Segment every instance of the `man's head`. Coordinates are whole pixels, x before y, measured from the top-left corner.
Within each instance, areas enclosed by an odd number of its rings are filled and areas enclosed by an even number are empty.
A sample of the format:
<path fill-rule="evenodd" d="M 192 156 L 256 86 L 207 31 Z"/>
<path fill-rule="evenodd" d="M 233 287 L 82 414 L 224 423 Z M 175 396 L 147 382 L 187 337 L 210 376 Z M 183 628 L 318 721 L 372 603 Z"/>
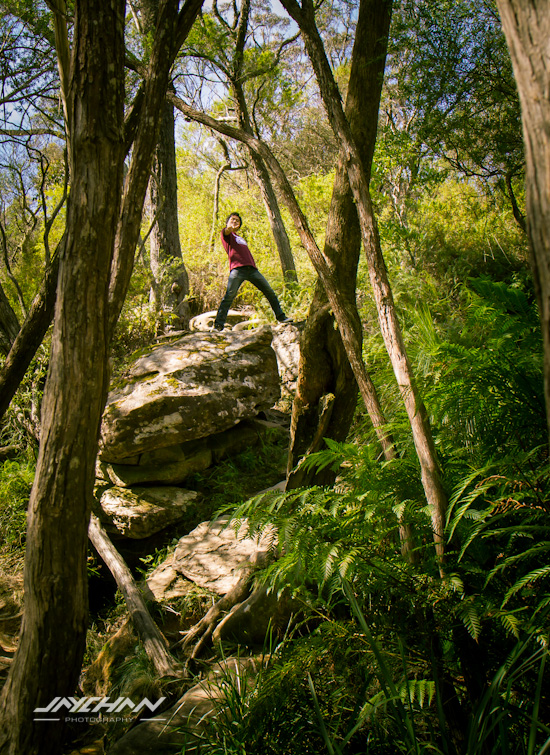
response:
<path fill-rule="evenodd" d="M 227 228 L 233 231 L 237 230 L 241 227 L 242 223 L 241 217 L 238 213 L 234 212 L 229 215 L 226 221 L 226 228 Z"/>

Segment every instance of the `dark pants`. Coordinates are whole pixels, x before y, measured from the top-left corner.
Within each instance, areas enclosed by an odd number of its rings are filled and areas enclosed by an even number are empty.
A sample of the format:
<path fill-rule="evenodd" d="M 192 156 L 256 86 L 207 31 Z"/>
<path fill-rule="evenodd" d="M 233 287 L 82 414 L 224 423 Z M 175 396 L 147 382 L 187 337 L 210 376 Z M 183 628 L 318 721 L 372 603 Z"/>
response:
<path fill-rule="evenodd" d="M 269 302 L 277 319 L 279 320 L 284 318 L 284 313 L 277 297 L 275 293 L 263 275 L 254 266 L 242 266 L 233 269 L 230 273 L 228 281 L 226 293 L 220 304 L 215 320 L 215 325 L 220 327 L 224 325 L 230 307 L 237 294 L 240 287 L 244 281 L 249 281 L 265 295 Z"/>

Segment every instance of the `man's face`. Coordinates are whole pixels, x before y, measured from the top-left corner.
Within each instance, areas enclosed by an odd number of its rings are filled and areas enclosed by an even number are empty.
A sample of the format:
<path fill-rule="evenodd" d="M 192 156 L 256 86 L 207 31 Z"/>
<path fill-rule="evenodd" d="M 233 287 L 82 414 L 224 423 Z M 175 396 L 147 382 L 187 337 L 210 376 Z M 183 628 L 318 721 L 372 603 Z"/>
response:
<path fill-rule="evenodd" d="M 230 230 L 235 231 L 239 230 L 241 226 L 241 222 L 238 216 L 236 215 L 231 215 L 228 221 L 227 226 Z"/>

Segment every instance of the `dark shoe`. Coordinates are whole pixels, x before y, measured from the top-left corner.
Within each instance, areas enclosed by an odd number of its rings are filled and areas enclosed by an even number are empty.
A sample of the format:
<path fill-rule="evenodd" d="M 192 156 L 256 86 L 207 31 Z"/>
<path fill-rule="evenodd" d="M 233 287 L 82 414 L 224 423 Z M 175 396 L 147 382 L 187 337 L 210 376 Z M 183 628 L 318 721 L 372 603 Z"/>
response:
<path fill-rule="evenodd" d="M 277 321 L 282 324 L 289 324 L 293 323 L 293 319 L 283 314 L 282 316 L 278 317 L 277 316 Z"/>
<path fill-rule="evenodd" d="M 223 331 L 224 327 L 224 325 L 221 325 L 217 323 L 216 323 L 213 325 L 213 329 L 217 331 Z"/>

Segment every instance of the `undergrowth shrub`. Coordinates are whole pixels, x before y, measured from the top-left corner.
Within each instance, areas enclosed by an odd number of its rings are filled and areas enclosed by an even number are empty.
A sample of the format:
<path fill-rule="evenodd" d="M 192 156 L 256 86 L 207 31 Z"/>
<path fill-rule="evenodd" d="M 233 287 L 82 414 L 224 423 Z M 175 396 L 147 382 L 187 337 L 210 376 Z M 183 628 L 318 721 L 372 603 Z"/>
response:
<path fill-rule="evenodd" d="M 25 540 L 26 528 L 26 514 L 35 471 L 34 461 L 24 460 L 7 460 L 0 465 L 0 552 L 5 555 L 9 553 L 22 552 Z"/>
<path fill-rule="evenodd" d="M 282 644 L 245 717 L 251 726 L 245 752 L 256 752 L 255 731 L 263 731 L 274 752 L 308 752 L 315 748 L 333 753 L 441 753 L 445 755 L 543 754 L 550 746 L 550 681 L 547 665 L 550 604 L 550 489 L 540 340 L 534 304 L 523 290 L 483 279 L 472 281 L 456 323 L 441 327 L 421 312 L 411 320 L 408 336 L 429 410 L 449 496 L 444 565 L 436 561 L 429 511 L 420 482 L 420 472 L 408 427 L 396 400 L 390 426 L 400 456 L 389 462 L 378 460 L 379 449 L 370 436 L 345 444 L 327 441 L 327 448 L 309 457 L 308 465 L 333 467 L 338 475 L 335 487 L 266 493 L 239 506 L 233 514 L 237 529 L 246 518 L 250 533 L 268 535 L 275 559 L 262 575 L 271 590 L 288 589 L 305 604 L 304 630 Z M 414 531 L 414 558 L 401 554 L 400 527 L 405 522 Z"/>

